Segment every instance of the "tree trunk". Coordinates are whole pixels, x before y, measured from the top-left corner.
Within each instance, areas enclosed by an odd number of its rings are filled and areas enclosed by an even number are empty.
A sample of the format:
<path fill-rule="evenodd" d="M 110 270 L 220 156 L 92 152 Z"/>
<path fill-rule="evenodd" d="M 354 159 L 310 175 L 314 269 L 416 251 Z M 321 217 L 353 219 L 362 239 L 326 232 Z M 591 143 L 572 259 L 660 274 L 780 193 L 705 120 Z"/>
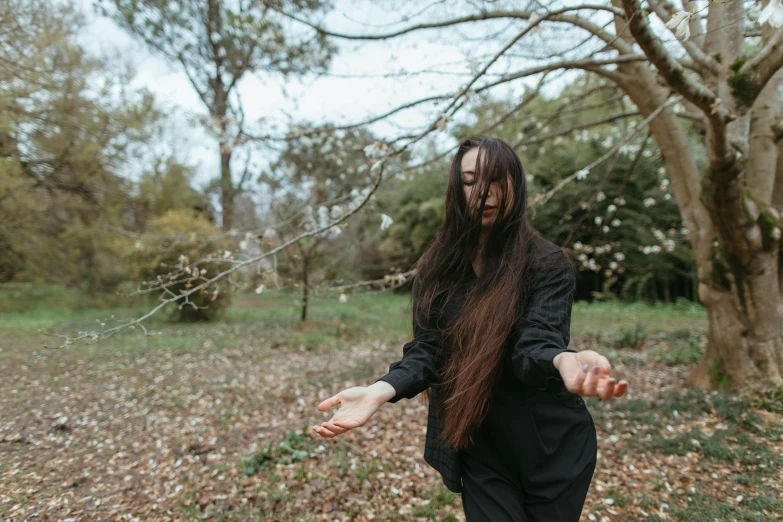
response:
<path fill-rule="evenodd" d="M 737 285 L 735 280 L 729 289 L 720 291 L 705 284 L 700 284 L 700 297 L 707 309 L 709 320 L 706 346 L 704 356 L 695 370 L 686 381 L 686 386 L 696 386 L 709 390 L 724 387 L 728 389 L 750 391 L 762 393 L 771 391 L 783 385 L 783 343 L 776 306 L 770 311 L 764 303 L 757 304 L 741 294 L 740 287 L 748 289 L 758 288 L 757 294 L 770 294 L 764 290 L 770 281 L 777 278 L 777 270 L 754 276 L 748 276 L 743 284 Z M 778 263 L 768 254 L 762 264 Z"/>
<path fill-rule="evenodd" d="M 685 132 L 673 111 L 665 108 L 648 124 L 666 162 L 678 206 L 696 257 L 698 272 L 698 297 L 707 309 L 709 324 L 704 357 L 685 384 L 711 390 L 720 387 L 753 392 L 763 392 L 783 387 L 783 341 L 780 330 L 783 315 L 779 289 L 783 287 L 780 269 L 780 214 L 775 209 L 783 199 L 783 187 L 773 195 L 772 182 L 781 178 L 775 175 L 776 146 L 772 125 L 780 116 L 777 90 L 780 86 L 779 79 L 768 84 L 749 111 L 742 113 L 724 130 L 724 136 L 710 135 L 713 129 L 707 127 L 707 140 L 730 140 L 733 146 L 742 147 L 743 159 L 727 164 L 726 157 L 709 159 L 712 169 L 703 174 L 699 172 Z M 620 64 L 610 77 L 623 89 L 645 118 L 665 102 L 667 94 L 657 83 L 653 68 L 647 63 L 629 62 Z M 735 30 L 719 37 L 717 32 L 711 36 L 727 64 L 741 54 L 741 37 Z M 725 78 L 707 78 L 721 95 L 725 105 L 734 110 L 735 104 Z M 711 6 L 711 25 L 737 17 L 737 6 L 713 11 Z M 626 22 L 616 19 L 617 34 L 625 34 Z M 710 153 L 721 148 L 708 146 Z M 621 0 L 612 0 L 618 6 Z"/>
<path fill-rule="evenodd" d="M 231 150 L 226 144 L 222 143 L 220 145 L 221 169 L 221 195 L 222 217 L 222 229 L 226 231 L 230 231 L 233 225 L 234 203 L 234 189 L 230 164 L 231 156 Z"/>
<path fill-rule="evenodd" d="M 307 319 L 308 303 L 309 296 L 308 273 L 308 257 L 303 251 L 302 255 L 303 259 L 302 271 L 303 291 L 302 300 L 301 321 L 303 322 Z"/>

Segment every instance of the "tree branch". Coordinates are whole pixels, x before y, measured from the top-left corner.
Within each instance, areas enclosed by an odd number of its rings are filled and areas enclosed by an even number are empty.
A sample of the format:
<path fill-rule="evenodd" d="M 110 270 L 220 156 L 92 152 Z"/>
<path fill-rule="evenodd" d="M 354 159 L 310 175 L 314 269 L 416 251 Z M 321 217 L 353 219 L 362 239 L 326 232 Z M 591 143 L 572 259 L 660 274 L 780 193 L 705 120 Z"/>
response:
<path fill-rule="evenodd" d="M 768 42 L 756 56 L 746 62 L 738 71 L 737 78 L 744 74 L 748 75 L 752 86 L 748 94 L 752 94 L 752 99 L 746 100 L 752 103 L 767 83 L 775 73 L 783 67 L 783 28 L 779 28 Z"/>
<path fill-rule="evenodd" d="M 695 63 L 697 72 L 703 73 L 707 71 L 716 77 L 720 75 L 721 66 L 714 58 L 704 53 L 696 44 L 691 41 L 685 40 L 679 40 L 680 43 Z M 676 11 L 675 6 L 667 0 L 648 0 L 648 4 L 653 8 L 659 18 L 666 24 Z"/>
<path fill-rule="evenodd" d="M 717 97 L 710 89 L 688 77 L 676 61 L 668 52 L 650 27 L 646 16 L 633 16 L 640 13 L 642 8 L 639 0 L 621 0 L 629 20 L 629 27 L 637 42 L 651 62 L 655 66 L 671 88 L 700 109 L 707 117 L 710 122 L 713 133 L 710 145 L 712 150 L 713 167 L 719 168 L 733 162 L 734 154 L 726 138 L 726 124 L 735 118 L 723 107 L 716 103 Z"/>
<path fill-rule="evenodd" d="M 546 16 L 549 21 L 567 23 L 582 28 L 603 40 L 609 45 L 616 48 L 622 52 L 631 52 L 631 48 L 623 42 L 617 42 L 615 36 L 605 31 L 598 26 L 580 16 L 563 14 L 574 11 L 587 10 L 605 11 L 618 16 L 623 16 L 622 10 L 609 5 L 593 4 L 584 4 L 570 7 L 566 7 L 540 15 L 534 11 L 529 10 L 485 12 L 478 14 L 437 22 L 416 24 L 396 31 L 383 34 L 369 35 L 353 35 L 332 31 L 282 10 L 277 10 L 283 15 L 310 27 L 323 35 L 344 39 L 355 40 L 384 40 L 421 30 L 442 28 L 467 23 L 495 19 L 512 18 L 528 20 L 532 17 Z"/>

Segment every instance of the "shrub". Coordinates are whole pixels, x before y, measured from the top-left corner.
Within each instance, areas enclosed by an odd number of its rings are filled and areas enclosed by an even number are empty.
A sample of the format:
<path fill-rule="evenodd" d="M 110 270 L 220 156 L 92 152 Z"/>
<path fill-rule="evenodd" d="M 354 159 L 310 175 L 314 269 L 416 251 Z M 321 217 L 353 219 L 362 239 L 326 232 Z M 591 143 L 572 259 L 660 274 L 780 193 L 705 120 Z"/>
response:
<path fill-rule="evenodd" d="M 189 303 L 178 301 L 172 315 L 175 320 L 184 322 L 213 320 L 219 312 L 229 305 L 230 295 L 227 282 L 223 281 L 207 284 L 207 280 L 226 267 L 217 261 L 198 262 L 204 257 L 223 258 L 222 253 L 229 243 L 212 224 L 202 217 L 176 210 L 170 210 L 162 216 L 151 221 L 148 230 L 150 240 L 138 243 L 131 257 L 131 264 L 139 278 L 145 282 L 142 288 L 154 289 L 149 294 L 155 301 L 184 293 L 201 284 L 201 288 L 188 296 Z M 162 284 L 169 290 L 163 291 Z"/>
<path fill-rule="evenodd" d="M 646 327 L 641 323 L 637 323 L 629 327 L 622 327 L 616 332 L 611 340 L 611 346 L 617 349 L 626 348 L 638 348 L 647 337 Z"/>

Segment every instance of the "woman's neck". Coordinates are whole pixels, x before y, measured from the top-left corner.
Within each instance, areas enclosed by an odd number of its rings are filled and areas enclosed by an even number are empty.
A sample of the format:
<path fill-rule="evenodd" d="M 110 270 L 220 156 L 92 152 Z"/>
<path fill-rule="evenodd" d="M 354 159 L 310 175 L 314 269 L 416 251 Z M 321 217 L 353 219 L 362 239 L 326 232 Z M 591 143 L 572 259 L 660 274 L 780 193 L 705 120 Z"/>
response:
<path fill-rule="evenodd" d="M 479 245 L 476 254 L 474 258 L 471 262 L 473 266 L 474 271 L 478 277 L 479 275 L 480 277 L 482 266 L 484 248 L 489 234 L 489 228 L 482 228 L 479 237 Z"/>

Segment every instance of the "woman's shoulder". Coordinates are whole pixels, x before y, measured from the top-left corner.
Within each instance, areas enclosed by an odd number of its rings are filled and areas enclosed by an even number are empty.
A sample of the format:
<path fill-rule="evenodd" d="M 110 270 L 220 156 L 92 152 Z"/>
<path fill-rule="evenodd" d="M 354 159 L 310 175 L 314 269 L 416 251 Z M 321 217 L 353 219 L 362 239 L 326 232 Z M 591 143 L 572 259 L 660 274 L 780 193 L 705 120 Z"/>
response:
<path fill-rule="evenodd" d="M 537 244 L 533 250 L 533 261 L 539 263 L 543 262 L 549 264 L 559 262 L 568 261 L 569 259 L 567 254 L 563 248 L 544 238 L 539 236 L 536 239 Z"/>
<path fill-rule="evenodd" d="M 566 276 L 573 275 L 574 270 L 573 265 L 568 255 L 563 248 L 541 237 L 539 245 L 534 250 L 535 253 L 532 260 L 533 269 L 537 279 L 544 278 Z"/>

